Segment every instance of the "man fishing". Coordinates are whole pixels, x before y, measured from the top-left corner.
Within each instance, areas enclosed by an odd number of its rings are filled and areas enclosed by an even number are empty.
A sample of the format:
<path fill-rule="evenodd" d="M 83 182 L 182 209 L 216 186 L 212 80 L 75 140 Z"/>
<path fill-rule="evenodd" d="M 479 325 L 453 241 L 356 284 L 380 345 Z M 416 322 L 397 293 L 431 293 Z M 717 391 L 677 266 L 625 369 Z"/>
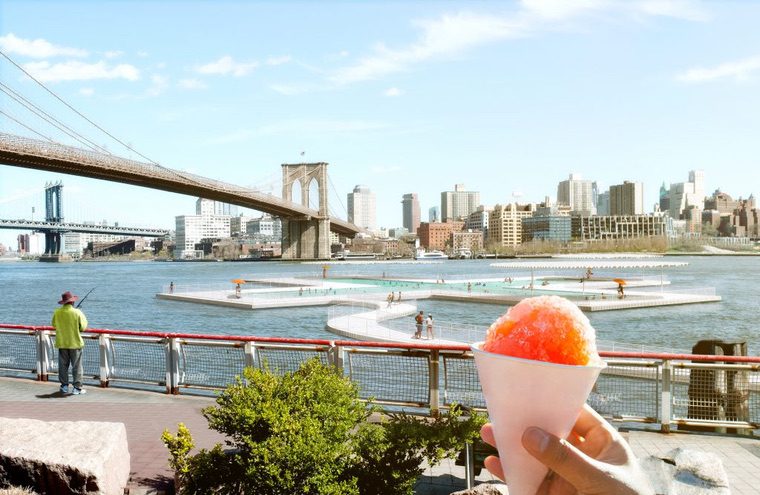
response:
<path fill-rule="evenodd" d="M 73 379 L 73 395 L 79 395 L 87 392 L 82 387 L 83 368 L 82 363 L 82 351 L 84 344 L 81 334 L 88 326 L 87 319 L 82 311 L 73 305 L 79 298 L 68 291 L 62 294 L 61 299 L 58 303 L 61 307 L 55 310 L 52 319 L 52 325 L 55 329 L 55 346 L 58 350 L 58 367 L 60 387 L 60 391 L 65 394 L 69 393 L 69 386 L 68 369 L 71 364 Z M 84 297 L 80 303 L 84 301 Z"/>

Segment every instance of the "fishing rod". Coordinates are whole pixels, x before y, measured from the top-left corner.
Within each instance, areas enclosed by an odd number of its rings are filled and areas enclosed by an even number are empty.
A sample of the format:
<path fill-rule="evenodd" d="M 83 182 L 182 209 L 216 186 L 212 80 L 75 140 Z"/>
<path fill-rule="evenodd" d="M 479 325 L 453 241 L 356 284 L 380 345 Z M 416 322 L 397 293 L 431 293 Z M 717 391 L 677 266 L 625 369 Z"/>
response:
<path fill-rule="evenodd" d="M 88 296 L 94 291 L 96 287 L 94 287 L 89 291 L 88 291 L 86 295 L 76 304 L 75 308 L 79 308 Z"/>

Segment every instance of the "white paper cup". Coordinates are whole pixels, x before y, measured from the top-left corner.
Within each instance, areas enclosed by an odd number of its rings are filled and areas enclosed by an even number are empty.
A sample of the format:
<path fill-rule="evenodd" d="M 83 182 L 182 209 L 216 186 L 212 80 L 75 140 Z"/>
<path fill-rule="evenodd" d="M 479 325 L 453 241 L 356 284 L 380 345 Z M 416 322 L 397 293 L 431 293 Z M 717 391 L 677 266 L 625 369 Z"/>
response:
<path fill-rule="evenodd" d="M 472 345 L 479 377 L 510 495 L 534 495 L 549 470 L 525 450 L 521 442 L 524 431 L 531 426 L 536 426 L 561 438 L 567 438 L 604 364 L 597 366 L 565 365 L 518 358 L 487 352 L 481 349 L 483 341 Z"/>

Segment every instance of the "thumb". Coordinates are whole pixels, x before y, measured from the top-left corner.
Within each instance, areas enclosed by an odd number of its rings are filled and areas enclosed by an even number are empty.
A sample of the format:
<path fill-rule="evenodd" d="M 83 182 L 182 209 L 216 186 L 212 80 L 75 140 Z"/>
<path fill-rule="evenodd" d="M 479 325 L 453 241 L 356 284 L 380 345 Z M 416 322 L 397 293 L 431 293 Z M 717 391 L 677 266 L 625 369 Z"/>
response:
<path fill-rule="evenodd" d="M 567 442 L 536 427 L 527 428 L 522 437 L 522 444 L 529 453 L 557 474 L 569 482 L 580 492 L 586 492 L 583 488 L 594 481 L 599 475 L 599 470 L 594 460 L 583 453 Z"/>

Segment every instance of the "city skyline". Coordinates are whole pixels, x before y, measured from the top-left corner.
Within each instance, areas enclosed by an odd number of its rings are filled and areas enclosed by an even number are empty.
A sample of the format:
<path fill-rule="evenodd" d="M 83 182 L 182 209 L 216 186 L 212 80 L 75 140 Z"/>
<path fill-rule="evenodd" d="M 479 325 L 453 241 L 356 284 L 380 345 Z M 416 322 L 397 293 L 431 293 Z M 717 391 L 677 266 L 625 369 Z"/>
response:
<path fill-rule="evenodd" d="M 688 170 L 705 170 L 707 195 L 718 188 L 736 198 L 754 194 L 760 176 L 756 164 L 757 55 L 749 48 L 758 37 L 753 20 L 760 17 L 760 5 L 679 1 L 645 2 L 527 0 L 507 3 L 310 4 L 226 2 L 222 8 L 196 3 L 179 10 L 173 2 L 140 3 L 28 2 L 9 0 L 0 5 L 0 49 L 89 118 L 162 165 L 229 182 L 262 187 L 278 181 L 281 163 L 327 161 L 334 188 L 329 199 L 337 215 L 346 218 L 345 199 L 356 184 L 367 184 L 377 196 L 377 226 L 389 228 L 402 226 L 402 194 L 417 192 L 422 212 L 440 204 L 440 193 L 459 183 L 481 193 L 482 204 L 541 202 L 545 196 L 555 197 L 556 184 L 573 172 L 608 186 L 626 181 L 643 183 L 645 212 L 657 202 L 659 185 L 685 181 Z M 44 182 L 64 180 L 64 213 L 81 211 L 90 216 L 79 220 L 173 228 L 174 216 L 191 213 L 196 198 L 71 176 L 0 166 L 0 218 L 42 203 Z M 0 79 L 70 124 L 74 119 L 3 60 Z M 0 117 L 1 131 L 29 135 L 8 119 Z M 13 246 L 17 231 L 0 231 L 0 242 Z M 108 149 L 127 158 L 139 158 L 108 140 Z M 20 114 L 2 94 L 3 110 Z M 118 36 L 122 31 L 143 33 L 140 37 Z M 66 28 L 81 21 L 87 29 Z"/>

